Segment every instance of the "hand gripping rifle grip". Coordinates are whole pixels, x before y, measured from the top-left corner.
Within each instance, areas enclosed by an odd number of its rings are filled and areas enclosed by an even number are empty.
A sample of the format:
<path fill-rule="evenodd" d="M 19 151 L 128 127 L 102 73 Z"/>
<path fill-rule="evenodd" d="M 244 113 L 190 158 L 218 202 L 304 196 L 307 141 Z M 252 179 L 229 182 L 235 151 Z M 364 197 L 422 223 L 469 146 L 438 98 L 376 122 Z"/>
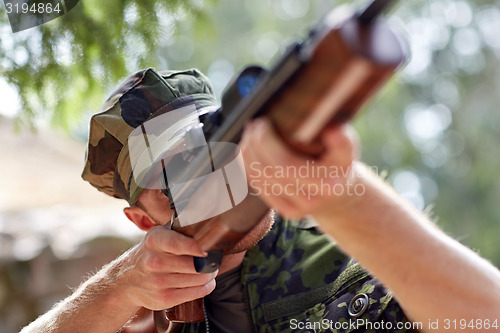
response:
<path fill-rule="evenodd" d="M 180 304 L 172 308 L 165 310 L 165 315 L 168 320 L 172 322 L 201 322 L 204 320 L 203 299 L 197 299 L 192 301 Z M 208 257 L 194 257 L 193 260 L 195 268 L 198 273 L 209 273 L 213 272 L 219 268 L 222 260 L 222 251 L 218 250 L 208 251 Z"/>

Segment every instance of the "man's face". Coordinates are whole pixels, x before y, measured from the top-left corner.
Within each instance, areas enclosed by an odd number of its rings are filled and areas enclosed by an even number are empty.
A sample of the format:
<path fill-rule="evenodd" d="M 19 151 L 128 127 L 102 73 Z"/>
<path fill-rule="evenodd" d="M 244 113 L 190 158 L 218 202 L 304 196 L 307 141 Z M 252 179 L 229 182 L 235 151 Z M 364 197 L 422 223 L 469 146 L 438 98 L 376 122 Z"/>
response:
<path fill-rule="evenodd" d="M 137 206 L 143 210 L 159 225 L 167 225 L 171 220 L 173 211 L 170 207 L 168 198 L 159 190 L 144 189 L 138 199 Z M 230 250 L 225 253 L 226 254 L 239 253 L 248 250 L 257 244 L 259 240 L 265 236 L 272 226 L 274 222 L 274 212 L 270 211 L 267 215 L 248 232 L 247 235 Z"/>

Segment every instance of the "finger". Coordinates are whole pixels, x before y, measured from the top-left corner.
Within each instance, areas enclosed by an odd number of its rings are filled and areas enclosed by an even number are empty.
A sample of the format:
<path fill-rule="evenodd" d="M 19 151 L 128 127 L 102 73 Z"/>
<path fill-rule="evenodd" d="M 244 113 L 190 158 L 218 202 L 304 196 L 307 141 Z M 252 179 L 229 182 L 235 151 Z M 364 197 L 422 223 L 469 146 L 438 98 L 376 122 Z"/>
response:
<path fill-rule="evenodd" d="M 277 210 L 281 214 L 291 218 L 301 218 L 304 214 L 302 211 L 301 203 L 299 199 L 292 195 L 291 196 L 285 195 L 282 196 L 272 195 L 272 193 L 267 193 L 265 188 L 260 187 L 255 193 L 259 195 L 263 199 L 267 206 Z"/>
<path fill-rule="evenodd" d="M 166 303 L 174 304 L 172 306 L 191 301 L 200 298 L 204 297 L 212 292 L 215 288 L 216 285 L 215 278 L 208 283 L 202 286 L 189 287 L 183 288 L 167 289 L 159 293 L 159 297 Z"/>
<path fill-rule="evenodd" d="M 159 226 L 151 229 L 146 236 L 144 241 L 147 248 L 178 255 L 201 256 L 206 256 L 207 254 L 203 251 L 201 249 L 194 239 L 190 238 L 175 231 Z"/>
<path fill-rule="evenodd" d="M 322 157 L 321 162 L 325 164 L 332 164 L 332 163 L 343 166 L 349 166 L 353 160 L 357 159 L 359 155 L 359 140 L 356 131 L 349 125 L 348 124 L 340 126 L 327 127 L 323 133 L 322 140 L 326 148 L 326 152 Z"/>
<path fill-rule="evenodd" d="M 158 289 L 173 288 L 171 289 L 180 288 L 185 288 L 190 287 L 203 286 L 207 284 L 217 276 L 218 271 L 210 273 L 204 274 L 187 274 L 171 273 L 167 274 L 155 273 L 150 276 L 151 282 L 153 284 L 153 288 Z"/>
<path fill-rule="evenodd" d="M 175 255 L 163 252 L 153 251 L 149 251 L 145 256 L 143 261 L 146 271 L 154 273 L 184 273 L 195 274 L 197 273 L 194 266 L 193 257 L 185 255 Z"/>
<path fill-rule="evenodd" d="M 246 173 L 247 177 L 247 181 L 256 180 L 260 181 L 262 177 L 262 171 L 266 165 L 261 161 L 259 159 L 256 154 L 256 149 L 249 145 L 245 144 L 242 150 Z"/>
<path fill-rule="evenodd" d="M 267 118 L 257 118 L 250 127 L 249 140 L 254 141 L 249 143 L 254 147 L 255 154 L 259 161 L 269 165 L 296 165 L 302 162 L 303 157 L 292 152 L 286 145 L 276 132 L 271 123 Z"/>

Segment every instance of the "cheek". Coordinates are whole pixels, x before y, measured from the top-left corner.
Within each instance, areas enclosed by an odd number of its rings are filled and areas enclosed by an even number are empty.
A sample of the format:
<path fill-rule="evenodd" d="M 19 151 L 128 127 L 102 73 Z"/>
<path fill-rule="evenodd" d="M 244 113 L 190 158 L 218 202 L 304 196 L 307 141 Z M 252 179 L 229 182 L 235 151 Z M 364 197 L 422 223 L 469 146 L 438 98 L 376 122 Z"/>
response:
<path fill-rule="evenodd" d="M 172 217 L 173 211 L 168 207 L 170 206 L 158 206 L 160 207 L 155 207 L 155 208 L 151 213 L 150 211 L 150 216 L 154 219 L 157 224 L 161 225 L 165 225 L 169 223 L 170 223 Z"/>
<path fill-rule="evenodd" d="M 173 211 L 170 209 L 169 200 L 162 193 L 158 194 L 154 192 L 143 198 L 140 198 L 141 204 L 150 217 L 159 225 L 165 225 L 169 223 L 171 219 Z"/>

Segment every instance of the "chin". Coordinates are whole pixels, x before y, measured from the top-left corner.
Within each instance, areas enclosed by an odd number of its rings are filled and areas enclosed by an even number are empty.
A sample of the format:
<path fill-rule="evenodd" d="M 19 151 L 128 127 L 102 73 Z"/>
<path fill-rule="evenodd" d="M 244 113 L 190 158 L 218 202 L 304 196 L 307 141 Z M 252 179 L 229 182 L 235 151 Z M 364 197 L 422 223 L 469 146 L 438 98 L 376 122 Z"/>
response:
<path fill-rule="evenodd" d="M 243 252 L 248 250 L 256 245 L 269 231 L 272 227 L 275 221 L 275 210 L 270 210 L 268 214 L 256 225 L 232 248 L 228 250 L 224 251 L 224 254 L 234 254 Z"/>

